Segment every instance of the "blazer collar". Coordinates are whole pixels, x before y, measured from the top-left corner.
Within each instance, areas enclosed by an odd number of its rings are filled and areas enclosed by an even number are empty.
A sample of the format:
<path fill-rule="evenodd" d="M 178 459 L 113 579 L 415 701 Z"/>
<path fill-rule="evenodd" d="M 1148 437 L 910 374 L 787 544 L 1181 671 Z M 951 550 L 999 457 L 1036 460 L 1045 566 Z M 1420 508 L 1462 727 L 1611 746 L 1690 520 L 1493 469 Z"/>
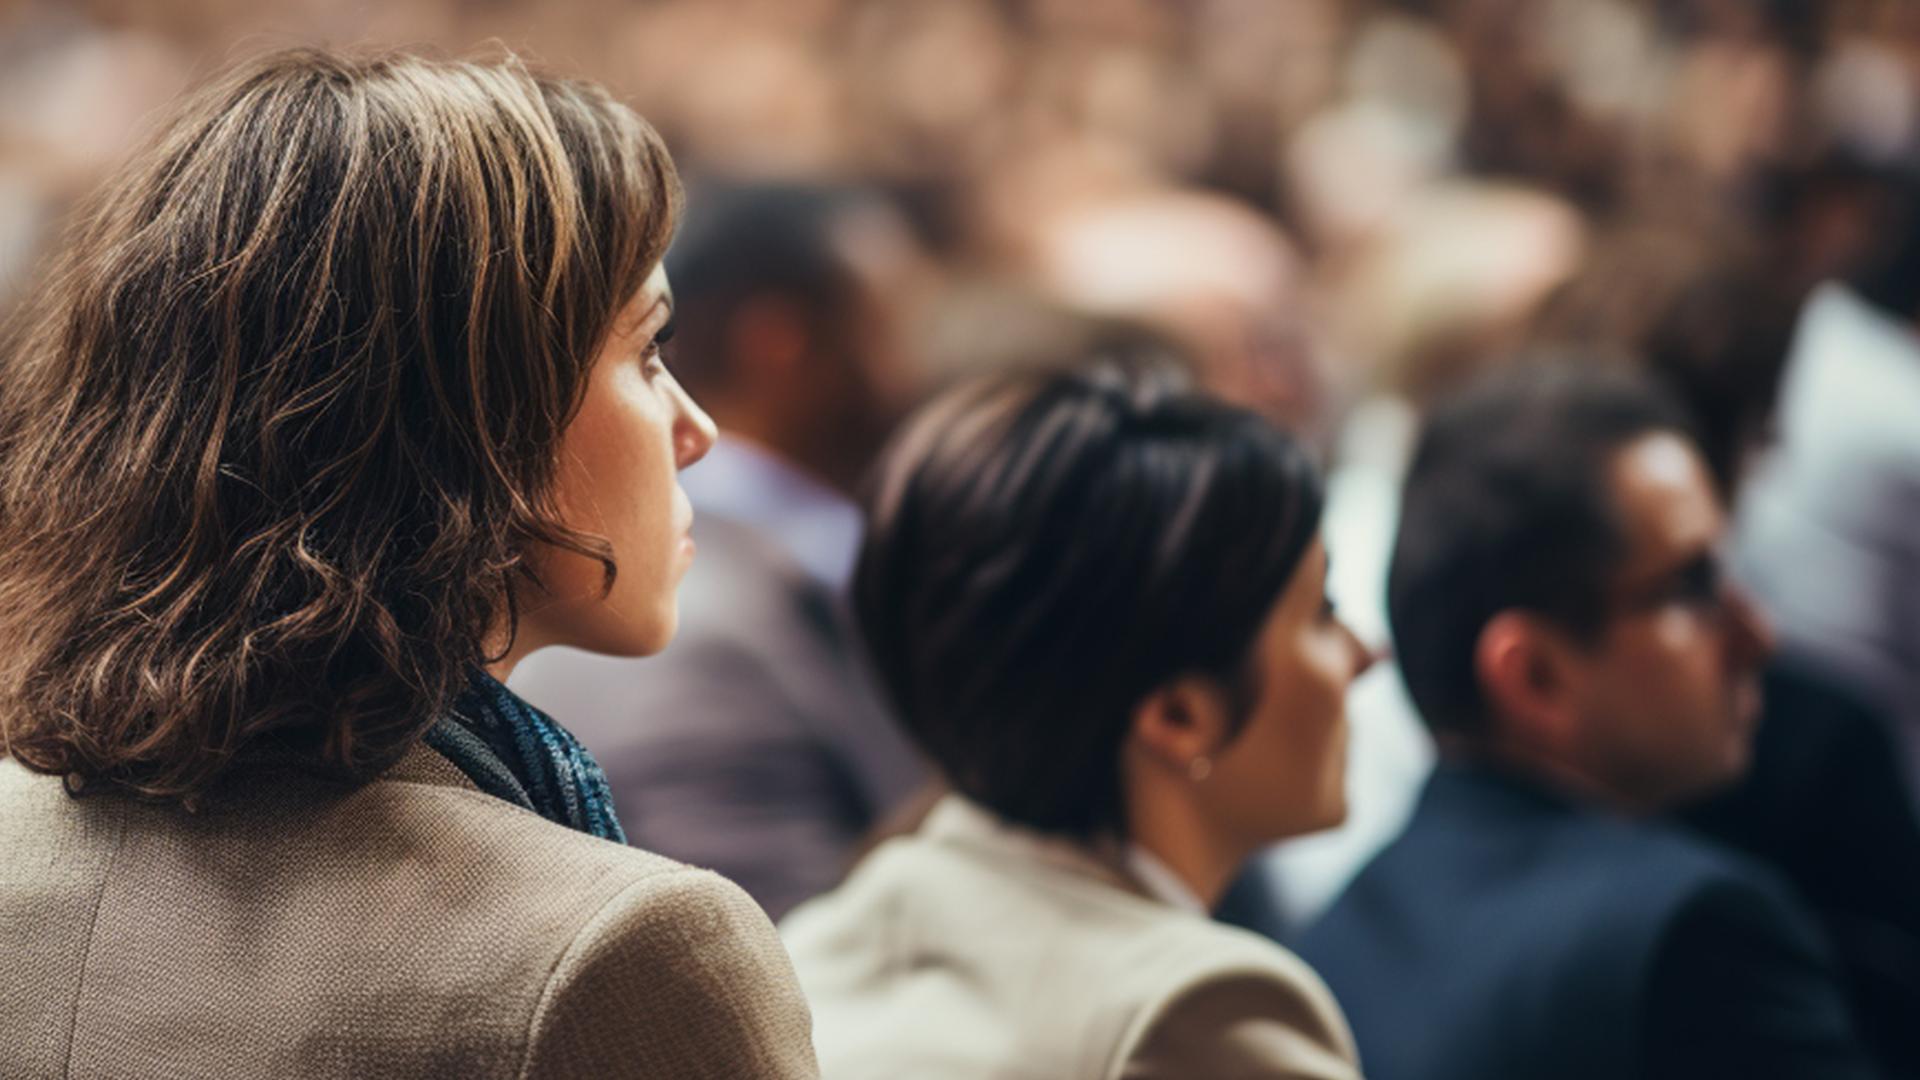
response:
<path fill-rule="evenodd" d="M 434 786 L 465 788 L 478 791 L 479 787 L 453 762 L 426 744 L 424 740 L 416 740 L 399 761 L 379 775 L 379 780 L 418 783 Z"/>
<path fill-rule="evenodd" d="M 212 808 L 240 805 L 263 785 L 275 783 L 274 777 L 290 774 L 313 777 L 345 789 L 357 788 L 365 782 L 319 764 L 311 754 L 295 752 L 283 747 L 267 745 L 250 748 L 241 761 L 204 796 L 203 805 Z M 417 739 L 397 762 L 378 774 L 373 780 L 418 783 L 433 786 L 480 790 L 455 764 Z"/>
<path fill-rule="evenodd" d="M 1434 769 L 1428 780 L 1422 801 L 1437 808 L 1475 812 L 1491 812 L 1499 815 L 1560 816 L 1592 810 L 1578 799 L 1518 770 L 1483 760 L 1443 760 Z"/>
<path fill-rule="evenodd" d="M 1044 833 L 1012 824 L 963 796 L 951 793 L 939 800 L 917 833 L 924 841 L 965 849 L 1000 863 L 1037 867 L 1097 881 L 1156 903 L 1163 901 L 1128 869 L 1125 845 L 1117 840 L 1090 843 Z"/>

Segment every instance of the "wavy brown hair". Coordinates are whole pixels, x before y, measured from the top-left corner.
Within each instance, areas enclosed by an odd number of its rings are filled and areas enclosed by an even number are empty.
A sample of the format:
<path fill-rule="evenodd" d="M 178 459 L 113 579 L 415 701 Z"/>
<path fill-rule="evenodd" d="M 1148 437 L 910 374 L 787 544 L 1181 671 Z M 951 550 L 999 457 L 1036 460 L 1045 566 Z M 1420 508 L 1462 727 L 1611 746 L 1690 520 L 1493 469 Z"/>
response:
<path fill-rule="evenodd" d="M 513 58 L 485 63 L 294 50 L 252 61 L 198 91 L 89 206 L 0 358 L 0 749 L 30 767 L 162 798 L 193 797 L 262 740 L 289 744 L 362 776 L 395 760 L 453 698 L 499 633 L 512 633 L 514 592 L 533 577 L 527 554 L 545 544 L 598 558 L 613 575 L 609 546 L 565 527 L 552 496 L 559 438 L 579 405 L 589 366 L 617 311 L 661 258 L 679 210 L 679 182 L 657 133 L 597 87 L 535 75 Z"/>

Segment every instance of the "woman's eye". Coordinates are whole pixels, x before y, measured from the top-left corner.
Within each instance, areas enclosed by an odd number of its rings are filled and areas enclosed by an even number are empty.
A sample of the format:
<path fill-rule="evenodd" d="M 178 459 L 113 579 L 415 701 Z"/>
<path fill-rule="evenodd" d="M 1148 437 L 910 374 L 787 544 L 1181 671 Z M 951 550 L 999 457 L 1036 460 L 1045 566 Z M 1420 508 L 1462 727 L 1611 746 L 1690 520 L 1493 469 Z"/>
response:
<path fill-rule="evenodd" d="M 648 343 L 641 354 L 642 365 L 649 375 L 666 370 L 665 348 L 672 339 L 676 329 L 676 321 L 670 315 L 666 322 Z"/>
<path fill-rule="evenodd" d="M 656 337 L 641 353 L 640 360 L 644 372 L 650 376 L 666 372 L 666 363 L 661 341 Z"/>

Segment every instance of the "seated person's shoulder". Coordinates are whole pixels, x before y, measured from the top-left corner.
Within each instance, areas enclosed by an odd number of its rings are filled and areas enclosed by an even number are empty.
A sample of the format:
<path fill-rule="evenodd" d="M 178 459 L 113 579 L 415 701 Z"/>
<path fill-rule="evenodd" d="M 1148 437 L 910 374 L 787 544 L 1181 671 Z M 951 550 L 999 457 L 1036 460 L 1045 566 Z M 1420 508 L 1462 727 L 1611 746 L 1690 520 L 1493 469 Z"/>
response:
<path fill-rule="evenodd" d="M 1694 956 L 1696 947 L 1718 950 L 1708 939 L 1720 940 L 1740 926 L 1745 940 L 1791 941 L 1796 952 L 1819 949 L 1794 893 L 1773 871 L 1743 856 L 1664 822 L 1597 818 L 1578 825 L 1578 834 L 1560 836 L 1542 885 L 1527 893 L 1532 910 L 1551 914 L 1570 950 L 1563 958 L 1575 969 L 1595 977 L 1611 971 L 1638 987 L 1680 958 Z"/>
<path fill-rule="evenodd" d="M 1132 1078 L 1208 1075 L 1240 1076 L 1358 1077 L 1351 1035 L 1330 991 L 1308 965 L 1287 950 L 1258 935 L 1195 918 L 1163 919 L 1153 932 L 1143 934 L 1117 958 L 1131 976 L 1115 973 L 1116 985 L 1133 984 L 1131 1017 L 1116 1056 L 1114 1076 Z"/>
<path fill-rule="evenodd" d="M 409 802 L 437 819 L 435 846 L 464 852 L 463 869 L 477 880 L 460 907 L 463 922 L 504 925 L 501 950 L 531 950 L 545 955 L 529 1036 L 526 1076 L 810 1077 L 815 1075 L 808 1010 L 770 920 L 744 891 L 715 873 L 558 826 L 520 808 L 469 788 L 386 780 L 390 798 Z"/>
<path fill-rule="evenodd" d="M 1704 896 L 1784 899 L 1787 888 L 1774 872 L 1742 855 L 1664 821 L 1646 821 L 1596 817 L 1581 828 L 1579 845 L 1568 845 L 1565 852 L 1571 859 L 1584 861 L 1606 903 L 1616 906 L 1636 898 L 1641 902 L 1627 907 L 1647 906 L 1659 911 L 1677 911 Z"/>
<path fill-rule="evenodd" d="M 527 1075 L 532 1076 L 615 1075 L 646 1062 L 644 1073 L 692 1077 L 810 1077 L 817 1074 L 810 1037 L 811 1019 L 786 956 L 768 918 L 741 889 L 710 872 L 655 859 L 640 872 L 626 875 L 627 882 L 573 936 L 547 983 L 535 1012 Z"/>
<path fill-rule="evenodd" d="M 1766 869 L 1702 844 L 1689 865 L 1693 870 L 1676 902 L 1665 910 L 1650 952 L 1644 981 L 1645 1053 L 1650 1077 L 1716 1075 L 1840 1078 L 1866 1078 L 1878 1074 L 1860 1044 L 1849 1009 L 1834 973 L 1821 932 L 1788 886 Z"/>

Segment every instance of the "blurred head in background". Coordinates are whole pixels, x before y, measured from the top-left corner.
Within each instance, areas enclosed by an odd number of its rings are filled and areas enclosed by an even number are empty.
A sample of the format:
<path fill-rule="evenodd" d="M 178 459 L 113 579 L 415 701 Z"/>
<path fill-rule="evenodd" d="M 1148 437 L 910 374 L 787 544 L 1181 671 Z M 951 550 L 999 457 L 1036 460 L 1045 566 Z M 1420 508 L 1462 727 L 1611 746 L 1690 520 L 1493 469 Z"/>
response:
<path fill-rule="evenodd" d="M 1242 202 L 1215 194 L 1168 189 L 1102 198 L 1059 207 L 1032 223 L 1027 242 L 1034 275 L 1042 291 L 1089 312 L 1139 320 L 1174 338 L 1191 357 L 1198 379 L 1208 391 L 1302 433 L 1317 432 L 1324 420 L 1330 392 L 1328 358 L 1310 312 L 1305 267 L 1291 242 L 1272 219 Z"/>
<path fill-rule="evenodd" d="M 1649 813 L 1738 777 L 1746 765 L 1758 701 L 1758 674 L 1770 648 L 1769 630 L 1744 593 L 1724 575 L 1720 549 L 1725 522 L 1710 474 L 1676 407 L 1641 383 L 1590 358 L 1585 368 L 1547 361 L 1491 376 L 1441 405 L 1431 417 L 1409 472 L 1389 585 L 1389 609 L 1397 654 L 1414 702 L 1446 752 L 1486 757 L 1625 810 Z"/>
<path fill-rule="evenodd" d="M 1769 444 L 1775 399 L 1803 299 L 1795 285 L 1770 272 L 1749 246 L 1725 236 L 1700 237 L 1661 229 L 1623 227 L 1598 242 L 1579 272 L 1548 299 L 1529 333 L 1539 349 L 1613 354 L 1615 360 L 1640 363 L 1686 412 L 1722 497 L 1732 502 L 1754 456 Z"/>
<path fill-rule="evenodd" d="M 1146 845 L 1206 896 L 1257 846 L 1343 819 L 1344 693 L 1368 658 L 1325 600 L 1326 554 L 1318 537 L 1321 483 L 1300 445 L 1258 415 L 1202 396 L 1160 362 L 1150 340 L 1134 359 L 1101 358 L 1085 368 L 1004 376 L 955 389 L 911 421 L 882 460 L 855 590 L 856 611 L 882 680 L 907 728 L 958 791 L 1018 825 L 1084 840 L 1122 838 Z"/>
<path fill-rule="evenodd" d="M 883 197 L 861 188 L 793 182 L 721 182 L 697 188 L 667 262 L 676 299 L 675 372 L 726 433 L 768 450 L 833 487 L 850 491 L 892 425 L 910 404 L 917 380 L 908 354 L 909 328 L 929 267 L 909 224 Z"/>

